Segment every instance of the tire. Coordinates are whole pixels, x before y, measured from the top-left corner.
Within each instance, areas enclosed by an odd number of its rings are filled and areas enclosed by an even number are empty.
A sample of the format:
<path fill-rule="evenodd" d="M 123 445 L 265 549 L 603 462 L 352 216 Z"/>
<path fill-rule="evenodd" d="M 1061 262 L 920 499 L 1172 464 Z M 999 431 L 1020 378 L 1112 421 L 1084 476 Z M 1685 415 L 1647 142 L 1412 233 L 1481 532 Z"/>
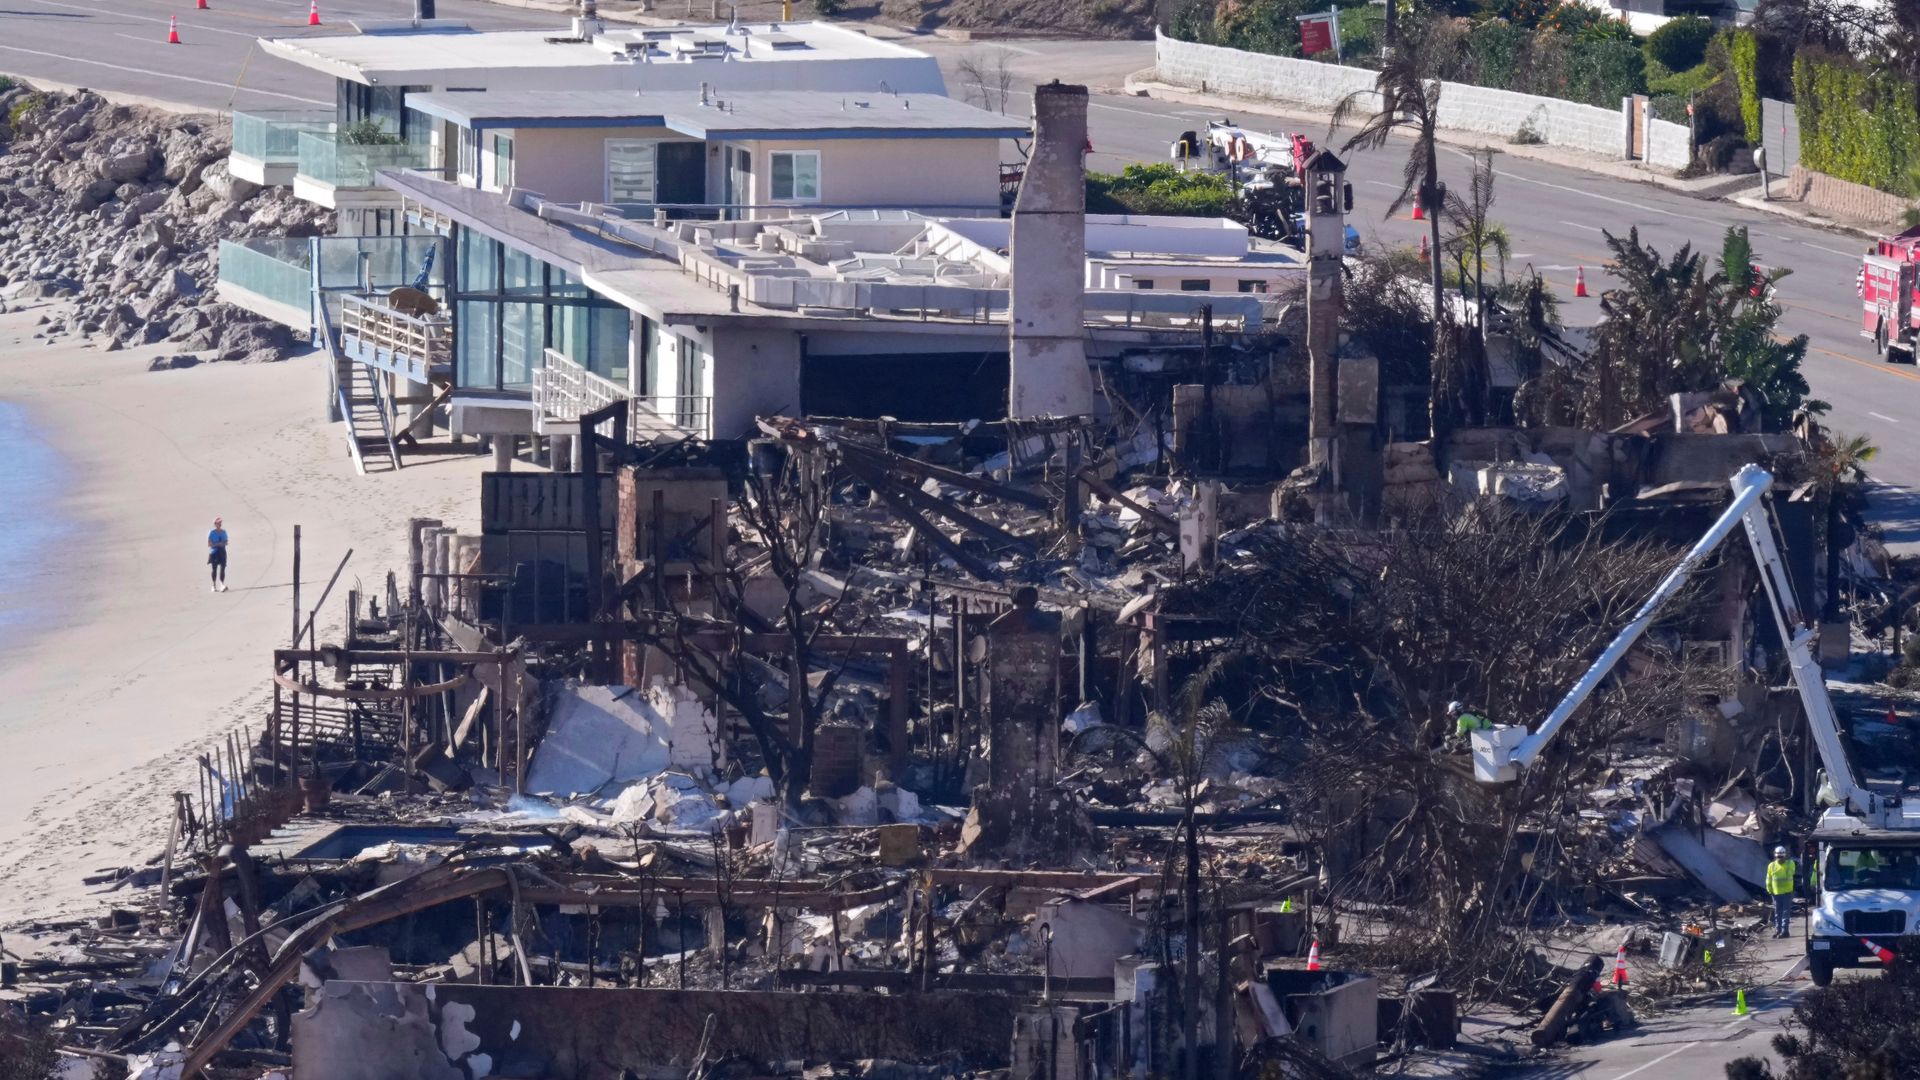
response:
<path fill-rule="evenodd" d="M 1827 960 L 1817 957 L 1810 957 L 1808 970 L 1813 986 L 1824 988 L 1831 985 L 1835 969 L 1831 960 Z"/>
<path fill-rule="evenodd" d="M 1890 361 L 1888 336 L 1885 324 L 1881 323 L 1876 328 L 1873 340 L 1877 355 L 1884 361 Z"/>

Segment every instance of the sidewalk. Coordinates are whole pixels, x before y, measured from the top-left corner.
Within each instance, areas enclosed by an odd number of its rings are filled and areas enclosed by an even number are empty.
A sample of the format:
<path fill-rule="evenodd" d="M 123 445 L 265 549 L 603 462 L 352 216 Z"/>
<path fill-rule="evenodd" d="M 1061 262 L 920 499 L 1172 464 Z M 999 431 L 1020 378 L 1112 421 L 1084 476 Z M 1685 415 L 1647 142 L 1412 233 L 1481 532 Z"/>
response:
<path fill-rule="evenodd" d="M 1469 149 L 1490 149 L 1509 156 L 1588 172 L 1629 182 L 1646 183 L 1705 201 L 1724 201 L 1761 212 L 1788 218 L 1813 227 L 1837 231 L 1871 239 L 1883 234 L 1869 224 L 1837 221 L 1806 210 L 1798 201 L 1759 198 L 1759 180 L 1754 176 L 1711 175 L 1685 178 L 1637 162 L 1610 160 L 1547 146 L 1498 142 L 1477 134 L 1442 129 L 1438 134 L 1440 143 Z M 1313 131 L 1324 131 L 1329 119 L 1326 113 L 1297 107 L 1275 100 L 1202 93 L 1152 80 L 1152 68 L 1130 75 L 1120 89 L 1121 93 L 1236 113 L 1248 112 L 1316 125 Z"/>

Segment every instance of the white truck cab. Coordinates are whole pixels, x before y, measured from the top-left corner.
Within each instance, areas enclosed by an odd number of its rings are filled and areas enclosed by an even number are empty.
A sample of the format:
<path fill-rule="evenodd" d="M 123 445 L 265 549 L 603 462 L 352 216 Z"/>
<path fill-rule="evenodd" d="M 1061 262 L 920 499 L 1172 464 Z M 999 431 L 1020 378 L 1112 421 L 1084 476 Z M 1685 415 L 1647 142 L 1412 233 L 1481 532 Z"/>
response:
<path fill-rule="evenodd" d="M 1806 937 L 1810 976 L 1817 987 L 1829 985 L 1834 969 L 1879 963 L 1862 938 L 1899 955 L 1905 935 L 1917 935 L 1913 947 L 1920 947 L 1920 830 L 1870 828 L 1838 807 L 1826 811 L 1812 837 L 1817 854 L 1808 880 L 1813 896 Z"/>

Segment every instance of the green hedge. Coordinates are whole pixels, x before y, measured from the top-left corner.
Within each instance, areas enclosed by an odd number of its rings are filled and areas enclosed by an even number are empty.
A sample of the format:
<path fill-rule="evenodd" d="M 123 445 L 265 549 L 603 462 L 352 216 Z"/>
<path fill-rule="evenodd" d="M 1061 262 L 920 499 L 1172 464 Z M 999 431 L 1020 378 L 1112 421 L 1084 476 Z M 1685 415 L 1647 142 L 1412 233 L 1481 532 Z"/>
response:
<path fill-rule="evenodd" d="M 1750 31 L 1732 31 L 1728 44 L 1730 64 L 1738 86 L 1740 108 L 1746 139 L 1750 144 L 1759 145 L 1762 138 L 1762 109 L 1758 83 L 1758 41 Z"/>
<path fill-rule="evenodd" d="M 1093 172 L 1087 174 L 1087 211 L 1093 213 L 1121 213 L 1216 217 L 1231 216 L 1236 196 L 1225 174 L 1200 171 L 1181 173 L 1176 166 L 1164 163 L 1127 165 L 1118 175 Z"/>
<path fill-rule="evenodd" d="M 1801 143 L 1801 162 L 1807 168 L 1899 195 L 1920 195 L 1915 172 L 1920 169 L 1920 120 L 1910 88 L 1890 74 L 1874 74 L 1834 60 L 1817 59 L 1802 53 L 1794 59 L 1794 84 Z"/>

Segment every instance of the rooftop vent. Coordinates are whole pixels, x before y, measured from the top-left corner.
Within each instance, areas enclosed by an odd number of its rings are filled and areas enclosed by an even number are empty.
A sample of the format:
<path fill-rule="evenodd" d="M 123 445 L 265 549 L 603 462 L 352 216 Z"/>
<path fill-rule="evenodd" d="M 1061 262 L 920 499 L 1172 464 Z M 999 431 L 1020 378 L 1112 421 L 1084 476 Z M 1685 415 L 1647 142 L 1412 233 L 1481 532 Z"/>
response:
<path fill-rule="evenodd" d="M 762 43 L 777 51 L 806 49 L 810 47 L 806 41 L 792 35 L 781 33 L 772 33 L 760 36 Z"/>

